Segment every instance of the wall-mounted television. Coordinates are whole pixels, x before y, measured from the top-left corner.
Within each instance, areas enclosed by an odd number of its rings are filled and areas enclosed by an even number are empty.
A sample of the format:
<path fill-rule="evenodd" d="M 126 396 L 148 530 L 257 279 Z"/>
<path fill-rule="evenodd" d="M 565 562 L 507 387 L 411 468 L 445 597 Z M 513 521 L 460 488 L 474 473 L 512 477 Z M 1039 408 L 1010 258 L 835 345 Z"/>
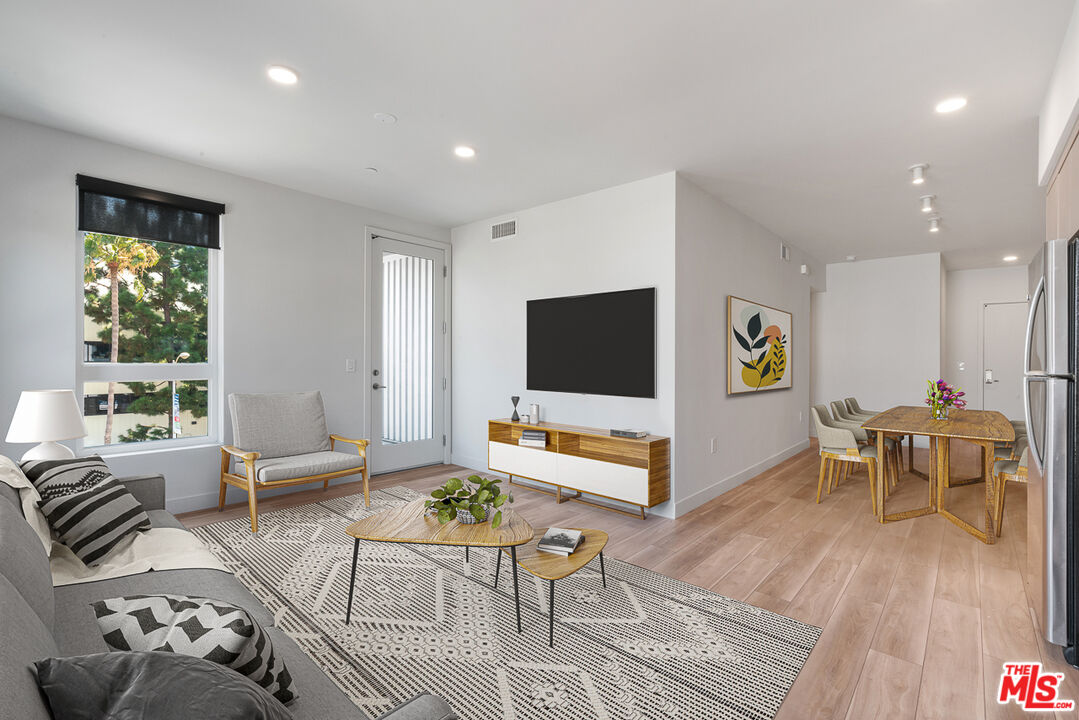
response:
<path fill-rule="evenodd" d="M 527 389 L 533 390 L 647 398 L 656 397 L 656 288 L 630 290 L 527 301 Z"/>

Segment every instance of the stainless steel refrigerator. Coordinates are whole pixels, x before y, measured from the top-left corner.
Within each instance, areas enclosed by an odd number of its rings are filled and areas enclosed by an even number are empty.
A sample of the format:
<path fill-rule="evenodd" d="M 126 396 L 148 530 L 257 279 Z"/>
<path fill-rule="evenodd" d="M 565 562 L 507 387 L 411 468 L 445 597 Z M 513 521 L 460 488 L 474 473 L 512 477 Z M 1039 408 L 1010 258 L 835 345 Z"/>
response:
<path fill-rule="evenodd" d="M 1076 441 L 1076 305 L 1076 237 L 1047 242 L 1031 266 L 1031 301 L 1025 349 L 1025 412 L 1030 451 L 1028 457 L 1028 567 L 1031 597 L 1042 632 L 1050 642 L 1064 647 L 1067 661 L 1076 665 L 1077 602 L 1079 551 L 1075 543 L 1078 517 L 1075 507 L 1078 496 L 1074 481 Z"/>

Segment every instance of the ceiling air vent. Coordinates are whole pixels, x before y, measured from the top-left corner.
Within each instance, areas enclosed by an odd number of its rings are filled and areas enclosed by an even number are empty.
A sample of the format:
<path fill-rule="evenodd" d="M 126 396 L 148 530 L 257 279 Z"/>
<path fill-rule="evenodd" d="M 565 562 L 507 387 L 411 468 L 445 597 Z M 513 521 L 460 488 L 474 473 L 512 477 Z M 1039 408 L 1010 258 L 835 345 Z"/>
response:
<path fill-rule="evenodd" d="M 491 225 L 491 240 L 496 241 L 516 236 L 517 232 L 517 222 L 515 218 Z"/>

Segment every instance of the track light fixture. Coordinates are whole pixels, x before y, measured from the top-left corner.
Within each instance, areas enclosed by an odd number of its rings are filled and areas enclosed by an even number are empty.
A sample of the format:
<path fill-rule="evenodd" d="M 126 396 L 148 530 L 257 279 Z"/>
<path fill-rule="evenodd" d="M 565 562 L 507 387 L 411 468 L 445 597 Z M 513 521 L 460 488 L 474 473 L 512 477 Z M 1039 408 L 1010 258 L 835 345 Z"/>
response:
<path fill-rule="evenodd" d="M 921 211 L 924 213 L 928 213 L 934 211 L 934 205 L 935 195 L 925 195 L 920 197 L 921 205 Z"/>
<path fill-rule="evenodd" d="M 926 179 L 926 175 L 929 165 L 924 163 L 912 165 L 908 170 L 912 175 L 912 185 L 923 185 Z"/>

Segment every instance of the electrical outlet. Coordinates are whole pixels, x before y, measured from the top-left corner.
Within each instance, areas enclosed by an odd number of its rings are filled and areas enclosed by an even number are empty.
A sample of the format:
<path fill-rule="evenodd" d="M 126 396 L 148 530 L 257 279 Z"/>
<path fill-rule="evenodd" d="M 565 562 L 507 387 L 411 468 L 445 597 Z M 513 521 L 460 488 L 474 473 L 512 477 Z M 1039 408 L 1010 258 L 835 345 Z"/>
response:
<path fill-rule="evenodd" d="M 711 453 L 716 453 L 718 449 L 718 438 L 715 437 L 711 438 L 710 447 Z"/>
<path fill-rule="evenodd" d="M 345 363 L 345 373 L 354 373 L 356 370 L 356 360 L 351 358 L 346 358 Z"/>

